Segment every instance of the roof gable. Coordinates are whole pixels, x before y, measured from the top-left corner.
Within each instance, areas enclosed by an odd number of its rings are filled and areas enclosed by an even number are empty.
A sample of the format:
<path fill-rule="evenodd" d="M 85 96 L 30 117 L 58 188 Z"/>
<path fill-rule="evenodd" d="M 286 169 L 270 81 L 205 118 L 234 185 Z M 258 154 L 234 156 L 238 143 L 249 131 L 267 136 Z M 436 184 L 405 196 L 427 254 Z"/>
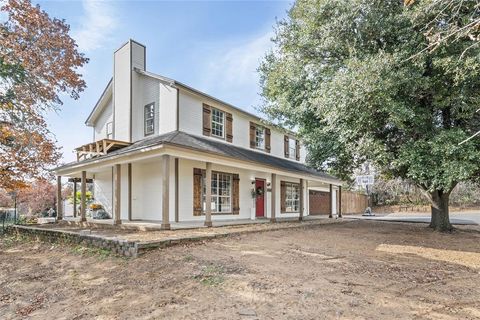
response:
<path fill-rule="evenodd" d="M 100 97 L 85 122 L 86 126 L 94 126 L 95 123 L 98 117 L 102 112 L 103 110 L 108 104 L 109 99 L 112 98 L 113 92 L 113 88 L 112 81 L 113 83 L 113 79 L 112 77 L 109 81 Z"/>

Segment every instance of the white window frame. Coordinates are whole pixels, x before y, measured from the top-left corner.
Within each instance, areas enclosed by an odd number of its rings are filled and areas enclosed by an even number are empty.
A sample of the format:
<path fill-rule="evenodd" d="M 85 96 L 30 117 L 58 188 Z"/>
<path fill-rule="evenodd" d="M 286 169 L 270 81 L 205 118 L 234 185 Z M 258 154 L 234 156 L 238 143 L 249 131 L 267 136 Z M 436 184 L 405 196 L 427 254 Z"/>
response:
<path fill-rule="evenodd" d="M 296 141 L 298 140 L 291 138 L 289 138 L 288 142 L 289 154 L 289 158 L 292 159 L 296 159 L 297 155 L 296 151 Z"/>
<path fill-rule="evenodd" d="M 225 112 L 221 110 L 212 107 L 211 112 L 211 136 L 224 139 L 225 137 Z M 221 135 L 217 134 L 216 131 L 220 131 L 221 129 Z"/>
<path fill-rule="evenodd" d="M 109 139 L 113 139 L 113 122 L 107 122 L 106 125 L 106 138 Z"/>
<path fill-rule="evenodd" d="M 255 147 L 258 149 L 265 150 L 265 141 L 266 131 L 264 127 L 260 126 L 256 126 L 255 129 Z"/>
<path fill-rule="evenodd" d="M 285 213 L 295 213 L 300 211 L 300 184 L 298 183 L 289 182 L 285 182 Z"/>
<path fill-rule="evenodd" d="M 233 210 L 232 206 L 233 204 L 233 174 L 224 173 L 220 172 L 212 172 L 211 199 L 211 210 L 212 214 L 232 214 Z M 202 210 L 204 214 L 206 210 L 206 179 L 205 174 L 202 177 Z M 219 209 L 221 206 L 221 199 L 228 199 L 227 209 L 223 210 Z M 218 182 L 220 178 L 228 178 L 222 181 L 227 183 L 227 186 L 222 188 L 222 184 Z M 222 189 L 224 194 L 221 194 Z M 226 191 L 229 194 L 225 194 Z"/>
<path fill-rule="evenodd" d="M 153 102 L 144 106 L 144 135 L 147 136 L 155 133 L 155 103 Z"/>

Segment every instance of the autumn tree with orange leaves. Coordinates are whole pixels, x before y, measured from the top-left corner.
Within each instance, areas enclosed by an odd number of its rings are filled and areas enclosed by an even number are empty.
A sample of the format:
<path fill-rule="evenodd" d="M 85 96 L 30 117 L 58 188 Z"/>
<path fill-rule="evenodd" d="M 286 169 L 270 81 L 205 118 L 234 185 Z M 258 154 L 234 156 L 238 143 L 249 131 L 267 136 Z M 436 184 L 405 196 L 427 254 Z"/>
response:
<path fill-rule="evenodd" d="M 78 52 L 76 43 L 69 35 L 70 27 L 63 20 L 49 17 L 47 13 L 27 0 L 0 0 L 0 11 L 7 17 L 0 25 L 0 188 L 11 190 L 18 189 L 33 179 L 48 178 L 50 168 L 56 164 L 61 155 L 54 136 L 49 130 L 45 121 L 45 113 L 52 110 L 58 110 L 62 104 L 61 96 L 67 95 L 74 99 L 79 99 L 79 94 L 87 87 L 78 70 L 89 61 L 82 53 Z"/>

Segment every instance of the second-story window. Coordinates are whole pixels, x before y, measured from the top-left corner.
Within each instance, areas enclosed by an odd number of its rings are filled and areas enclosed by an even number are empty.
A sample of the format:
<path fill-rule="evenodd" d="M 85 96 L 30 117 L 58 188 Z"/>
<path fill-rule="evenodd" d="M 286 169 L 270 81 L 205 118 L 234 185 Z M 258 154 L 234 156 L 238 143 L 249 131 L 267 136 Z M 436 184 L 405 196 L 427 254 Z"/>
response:
<path fill-rule="evenodd" d="M 107 139 L 113 139 L 113 122 L 108 122 L 106 125 L 106 133 Z"/>
<path fill-rule="evenodd" d="M 212 115 L 211 120 L 211 132 L 212 136 L 223 138 L 224 138 L 224 132 L 225 114 L 224 112 L 214 108 L 212 108 L 211 111 Z"/>
<path fill-rule="evenodd" d="M 288 145 L 289 151 L 289 157 L 292 159 L 296 159 L 297 157 L 296 150 L 296 140 L 291 138 L 290 137 Z"/>
<path fill-rule="evenodd" d="M 265 128 L 264 128 L 260 126 L 256 126 L 255 131 L 255 147 L 258 149 L 265 149 Z"/>
<path fill-rule="evenodd" d="M 260 150 L 265 152 L 270 153 L 271 149 L 270 142 L 271 144 L 271 133 L 270 129 L 259 124 L 254 122 L 250 122 L 249 131 L 249 142 L 250 148 Z"/>
<path fill-rule="evenodd" d="M 154 133 L 155 129 L 154 121 L 155 111 L 155 106 L 154 102 L 144 106 L 144 130 L 145 136 L 149 135 Z"/>

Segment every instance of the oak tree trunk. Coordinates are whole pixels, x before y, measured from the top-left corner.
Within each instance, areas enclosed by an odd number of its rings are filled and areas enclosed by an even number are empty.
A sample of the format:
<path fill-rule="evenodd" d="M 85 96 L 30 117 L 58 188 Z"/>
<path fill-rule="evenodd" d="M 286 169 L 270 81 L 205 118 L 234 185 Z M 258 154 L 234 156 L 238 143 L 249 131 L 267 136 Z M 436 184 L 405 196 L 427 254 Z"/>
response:
<path fill-rule="evenodd" d="M 449 219 L 449 197 L 450 193 L 446 193 L 441 190 L 436 190 L 430 194 L 431 196 L 431 218 L 430 227 L 437 231 L 444 232 L 448 232 L 453 230 L 452 226 Z"/>

